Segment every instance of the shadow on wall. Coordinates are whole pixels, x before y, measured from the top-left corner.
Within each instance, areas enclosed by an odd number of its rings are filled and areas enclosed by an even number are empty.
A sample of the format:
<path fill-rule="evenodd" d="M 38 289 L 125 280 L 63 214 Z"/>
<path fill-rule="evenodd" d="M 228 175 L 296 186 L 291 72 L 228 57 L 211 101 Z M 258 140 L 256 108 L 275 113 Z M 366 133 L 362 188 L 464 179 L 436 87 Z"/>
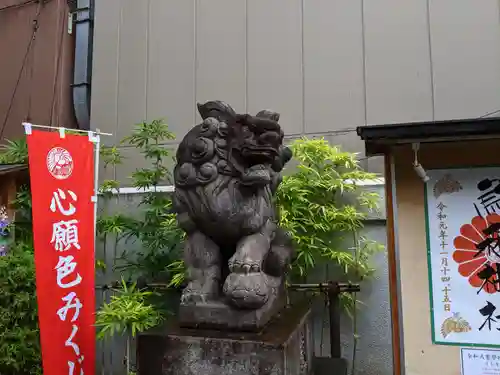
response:
<path fill-rule="evenodd" d="M 355 375 L 393 375 L 391 328 L 388 271 L 387 256 L 385 252 L 376 255 L 373 259 L 373 265 L 376 270 L 374 275 L 369 279 L 361 283 L 361 291 L 358 295 L 358 299 L 364 304 L 358 304 L 357 325 L 358 339 L 355 359 L 356 363 L 355 370 Z M 313 306 L 313 321 L 316 355 L 329 356 L 330 350 L 328 312 L 323 299 L 318 297 Z M 353 320 L 345 312 L 341 317 L 341 332 L 342 356 L 348 360 L 350 367 L 353 359 Z M 386 227 L 383 223 L 367 221 L 362 234 L 366 237 L 382 244 L 386 244 Z M 335 273 L 331 270 L 330 275 L 326 275 L 324 266 L 309 278 L 313 281 L 320 282 L 328 280 L 335 280 Z"/>

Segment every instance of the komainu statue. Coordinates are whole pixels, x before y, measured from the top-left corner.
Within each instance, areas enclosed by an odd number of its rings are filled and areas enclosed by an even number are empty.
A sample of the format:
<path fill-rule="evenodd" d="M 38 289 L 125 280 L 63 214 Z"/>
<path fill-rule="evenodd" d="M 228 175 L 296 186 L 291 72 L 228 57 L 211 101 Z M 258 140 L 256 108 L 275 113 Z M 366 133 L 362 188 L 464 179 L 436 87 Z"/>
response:
<path fill-rule="evenodd" d="M 280 114 L 263 110 L 255 116 L 238 114 L 226 103 L 219 101 L 211 101 L 197 106 L 203 122 L 190 130 L 179 145 L 177 152 L 177 164 L 174 171 L 175 186 L 174 205 L 180 227 L 187 233 L 184 257 L 188 273 L 188 284 L 182 293 L 179 317 L 182 325 L 254 329 L 260 328 L 284 305 L 284 275 L 290 263 L 293 253 L 290 239 L 285 231 L 277 227 L 277 212 L 273 198 L 281 179 L 280 171 L 291 158 L 291 151 L 283 145 L 283 132 L 278 122 Z"/>

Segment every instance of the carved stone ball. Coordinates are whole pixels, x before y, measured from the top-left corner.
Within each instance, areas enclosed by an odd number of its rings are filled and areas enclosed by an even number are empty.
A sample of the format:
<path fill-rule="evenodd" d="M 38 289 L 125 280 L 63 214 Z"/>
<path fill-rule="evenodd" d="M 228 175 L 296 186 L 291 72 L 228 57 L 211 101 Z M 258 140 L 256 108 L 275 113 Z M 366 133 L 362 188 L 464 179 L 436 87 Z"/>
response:
<path fill-rule="evenodd" d="M 178 176 L 178 183 L 179 183 L 183 185 L 188 185 L 192 184 L 196 182 L 196 171 L 194 167 L 191 163 L 183 163 L 180 168 L 179 167 L 177 178 Z"/>
<path fill-rule="evenodd" d="M 203 137 L 198 137 L 194 142 L 192 146 L 191 152 L 191 156 L 194 163 L 199 164 L 207 161 L 211 159 L 214 155 L 214 145 L 213 141 L 207 138 Z"/>
<path fill-rule="evenodd" d="M 198 171 L 197 180 L 202 183 L 205 183 L 211 181 L 216 177 L 217 177 L 218 171 L 217 173 L 217 168 L 214 164 L 210 163 L 204 163 L 199 169 Z"/>
<path fill-rule="evenodd" d="M 224 294 L 229 298 L 229 302 L 238 308 L 253 309 L 257 309 L 263 306 L 268 300 L 270 292 L 270 286 L 268 282 L 269 277 L 265 274 L 261 272 L 256 273 L 242 274 L 232 273 L 228 276 L 224 284 Z"/>

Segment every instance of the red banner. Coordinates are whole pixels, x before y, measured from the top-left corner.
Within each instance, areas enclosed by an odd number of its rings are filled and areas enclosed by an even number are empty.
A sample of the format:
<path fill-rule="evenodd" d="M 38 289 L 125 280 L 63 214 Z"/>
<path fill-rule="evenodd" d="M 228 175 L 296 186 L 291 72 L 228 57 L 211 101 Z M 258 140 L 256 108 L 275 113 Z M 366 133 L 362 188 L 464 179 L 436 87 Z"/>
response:
<path fill-rule="evenodd" d="M 32 198 L 33 223 L 38 311 L 40 326 L 44 375 L 95 375 L 95 344 L 94 227 L 94 149 L 89 137 L 66 134 L 62 139 L 59 132 L 50 132 L 33 130 L 27 137 Z"/>

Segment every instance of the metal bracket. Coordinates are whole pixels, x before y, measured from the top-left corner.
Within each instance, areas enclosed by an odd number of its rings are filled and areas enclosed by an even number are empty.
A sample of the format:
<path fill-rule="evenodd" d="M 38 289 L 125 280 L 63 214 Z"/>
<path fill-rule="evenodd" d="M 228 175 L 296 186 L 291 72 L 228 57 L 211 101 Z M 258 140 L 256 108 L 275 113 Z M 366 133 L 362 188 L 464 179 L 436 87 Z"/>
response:
<path fill-rule="evenodd" d="M 68 18 L 67 31 L 69 35 L 72 35 L 73 31 L 74 15 L 74 13 L 70 12 L 68 14 Z"/>
<path fill-rule="evenodd" d="M 27 135 L 31 135 L 32 133 L 32 124 L 27 122 L 25 122 L 22 124 L 24 127 L 26 136 Z"/>
<path fill-rule="evenodd" d="M 319 291 L 324 293 L 328 303 L 329 313 L 330 339 L 330 344 L 331 358 L 341 358 L 340 324 L 340 314 L 339 295 L 342 293 L 355 293 L 360 291 L 360 284 L 342 283 L 329 281 L 325 283 L 313 284 L 293 284 L 289 285 L 289 289 L 305 292 Z"/>

